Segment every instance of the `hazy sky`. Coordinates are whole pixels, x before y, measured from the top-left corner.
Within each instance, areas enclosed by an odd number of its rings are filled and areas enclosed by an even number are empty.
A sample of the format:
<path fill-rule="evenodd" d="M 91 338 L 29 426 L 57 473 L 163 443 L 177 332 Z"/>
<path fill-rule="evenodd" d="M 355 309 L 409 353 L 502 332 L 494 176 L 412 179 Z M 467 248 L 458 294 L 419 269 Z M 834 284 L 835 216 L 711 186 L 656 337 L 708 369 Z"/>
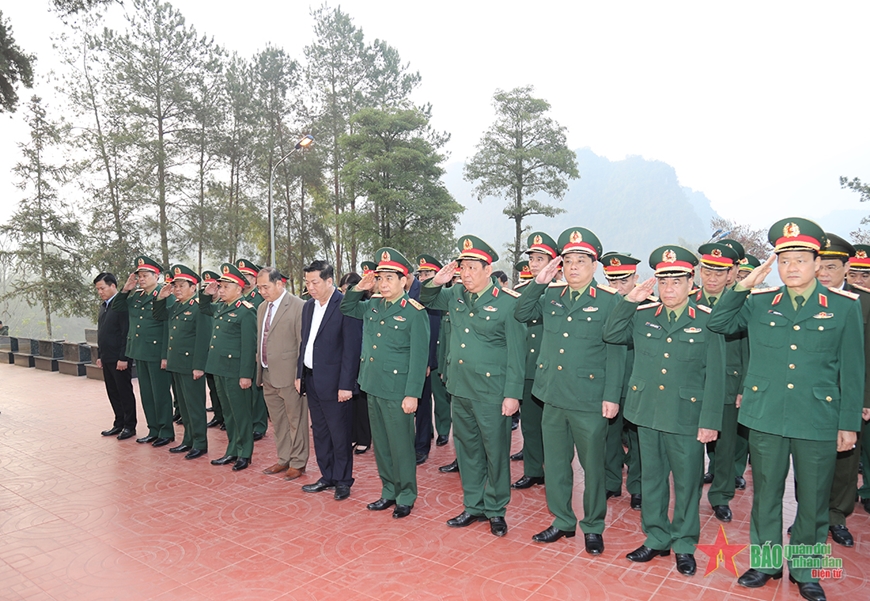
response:
<path fill-rule="evenodd" d="M 378 37 L 390 43 L 423 79 L 414 100 L 433 103 L 434 127 L 452 133 L 450 161 L 465 161 L 493 117 L 491 98 L 494 90 L 533 84 L 537 94 L 552 103 L 552 116 L 567 128 L 571 148 L 587 147 L 613 160 L 632 154 L 664 161 L 674 166 L 682 184 L 704 192 L 721 215 L 762 226 L 790 213 L 820 219 L 831 210 L 851 208 L 870 213 L 870 206 L 860 206 L 856 194 L 839 190 L 838 175 L 870 179 L 870 116 L 868 110 L 867 24 L 870 20 L 870 1 L 815 3 L 805 10 L 796 2 L 644 2 L 540 0 L 534 2 L 346 0 L 340 4 L 370 40 Z M 271 41 L 301 60 L 303 47 L 313 39 L 309 9 L 319 3 L 267 0 L 177 0 L 172 2 L 199 31 L 210 35 L 226 47 L 250 55 Z M 18 44 L 38 55 L 38 73 L 54 66 L 49 35 L 61 29 L 59 18 L 47 12 L 48 0 L 2 1 L 3 14 L 11 20 Z M 9 185 L 9 170 L 16 160 L 15 141 L 26 135 L 19 118 L 0 117 L 0 213 L 10 213 L 21 194 Z"/>

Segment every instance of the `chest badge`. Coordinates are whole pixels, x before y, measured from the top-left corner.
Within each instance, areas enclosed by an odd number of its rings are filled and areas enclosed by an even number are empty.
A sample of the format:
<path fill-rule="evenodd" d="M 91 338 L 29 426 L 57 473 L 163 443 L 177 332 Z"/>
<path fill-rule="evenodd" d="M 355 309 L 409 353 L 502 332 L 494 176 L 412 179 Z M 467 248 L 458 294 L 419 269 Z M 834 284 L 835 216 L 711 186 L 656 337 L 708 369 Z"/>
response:
<path fill-rule="evenodd" d="M 834 313 L 831 313 L 821 312 L 813 316 L 813 318 L 818 319 L 829 319 L 834 317 Z"/>
<path fill-rule="evenodd" d="M 696 334 L 702 332 L 702 328 L 690 327 L 688 328 L 684 328 L 683 332 L 690 334 Z"/>
<path fill-rule="evenodd" d="M 407 319 L 400 315 L 397 315 L 393 316 L 393 319 L 397 321 L 402 322 L 407 321 L 405 320 Z"/>
<path fill-rule="evenodd" d="M 485 310 L 483 311 L 492 312 L 496 312 L 498 309 L 496 307 L 490 306 L 486 306 L 482 308 Z"/>
<path fill-rule="evenodd" d="M 600 309 L 598 307 L 590 306 L 586 306 L 588 307 L 583 307 L 582 310 L 584 312 L 596 312 Z"/>

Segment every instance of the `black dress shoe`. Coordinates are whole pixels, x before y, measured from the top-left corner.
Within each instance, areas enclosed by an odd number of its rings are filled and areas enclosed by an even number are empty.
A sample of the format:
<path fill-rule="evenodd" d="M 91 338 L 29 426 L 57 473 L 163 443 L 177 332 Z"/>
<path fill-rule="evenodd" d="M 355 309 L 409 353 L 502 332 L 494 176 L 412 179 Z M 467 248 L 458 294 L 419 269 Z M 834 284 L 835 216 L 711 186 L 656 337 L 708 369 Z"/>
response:
<path fill-rule="evenodd" d="M 232 468 L 233 471 L 240 471 L 248 468 L 251 463 L 250 458 L 238 458 L 234 464 Z"/>
<path fill-rule="evenodd" d="M 610 490 L 606 491 L 606 499 L 614 498 L 616 497 L 620 497 L 622 493 L 621 494 L 621 490 L 613 491 L 608 491 Z"/>
<path fill-rule="evenodd" d="M 793 524 L 788 527 L 786 532 L 788 536 L 791 536 L 793 527 Z"/>
<path fill-rule="evenodd" d="M 436 446 L 445 446 L 448 442 L 448 436 L 446 435 L 438 435 L 435 442 Z"/>
<path fill-rule="evenodd" d="M 716 518 L 721 521 L 727 523 L 732 521 L 733 514 L 728 505 L 718 505 L 712 507 Z"/>
<path fill-rule="evenodd" d="M 585 548 L 588 553 L 594 555 L 600 555 L 604 550 L 603 536 L 600 534 L 590 533 L 585 535 Z"/>
<path fill-rule="evenodd" d="M 353 452 L 356 455 L 364 454 L 369 449 L 369 445 L 356 445 Z"/>
<path fill-rule="evenodd" d="M 195 459 L 206 454 L 207 452 L 206 450 L 198 449 L 192 449 L 183 457 L 187 460 Z"/>
<path fill-rule="evenodd" d="M 845 525 L 831 525 L 829 528 L 833 541 L 845 547 L 854 547 L 854 540 L 852 535 Z"/>
<path fill-rule="evenodd" d="M 121 430 L 117 437 L 118 440 L 125 440 L 131 438 L 136 435 L 136 431 L 133 429 L 125 429 L 127 428 Z"/>
<path fill-rule="evenodd" d="M 781 579 L 783 575 L 781 571 L 772 575 L 766 574 L 751 568 L 737 579 L 738 584 L 748 588 L 757 588 L 761 587 L 768 582 L 769 579 L 777 580 Z"/>
<path fill-rule="evenodd" d="M 800 595 L 808 601 L 826 601 L 826 596 L 820 584 L 812 582 L 808 583 L 801 583 L 797 581 L 789 574 L 789 581 L 798 585 Z"/>
<path fill-rule="evenodd" d="M 157 437 L 152 435 L 147 435 L 147 436 L 140 438 L 136 439 L 136 442 L 142 444 L 152 443 L 157 440 Z"/>
<path fill-rule="evenodd" d="M 498 537 L 502 537 L 507 534 L 508 528 L 504 517 L 500 516 L 496 516 L 489 519 L 490 523 L 490 529 L 492 534 Z"/>
<path fill-rule="evenodd" d="M 191 450 L 193 446 L 183 444 L 178 446 L 170 448 L 169 451 L 171 453 L 185 453 Z"/>
<path fill-rule="evenodd" d="M 521 450 L 520 451 L 510 456 L 511 461 L 523 461 L 524 459 L 524 452 L 525 451 Z"/>
<path fill-rule="evenodd" d="M 336 484 L 335 488 L 334 497 L 335 500 L 342 500 L 347 499 L 350 495 L 350 486 L 346 485 Z"/>
<path fill-rule="evenodd" d="M 651 561 L 654 558 L 658 556 L 670 556 L 670 549 L 662 550 L 657 550 L 649 548 L 645 546 L 642 546 L 634 551 L 627 554 L 626 558 L 634 562 L 642 563 Z"/>
<path fill-rule="evenodd" d="M 120 427 L 115 426 L 108 430 L 103 431 L 102 430 L 101 435 L 106 437 L 111 436 L 115 436 L 119 434 L 122 430 L 122 428 Z"/>
<path fill-rule="evenodd" d="M 675 553 L 676 565 L 678 572 L 687 576 L 691 576 L 695 574 L 696 570 L 696 563 L 693 554 Z"/>
<path fill-rule="evenodd" d="M 446 522 L 449 527 L 465 527 L 477 521 L 485 521 L 487 518 L 483 515 L 473 515 L 464 510 L 460 515 L 450 519 Z"/>
<path fill-rule="evenodd" d="M 427 454 L 423 454 L 417 453 L 416 456 L 416 465 L 420 465 L 424 464 L 427 460 L 429 455 Z"/>
<path fill-rule="evenodd" d="M 519 421 L 518 420 L 516 421 L 512 421 L 511 427 L 511 431 L 513 431 L 517 430 L 519 425 Z"/>
<path fill-rule="evenodd" d="M 523 475 L 518 481 L 510 485 L 512 489 L 526 489 L 530 488 L 535 485 L 544 485 L 544 477 L 532 477 Z"/>
<path fill-rule="evenodd" d="M 563 537 L 568 538 L 574 537 L 576 533 L 575 531 L 564 531 L 554 527 L 555 526 L 551 526 L 543 531 L 532 536 L 532 540 L 535 542 L 547 543 L 551 543 L 556 541 Z"/>
<path fill-rule="evenodd" d="M 642 496 L 639 492 L 638 494 L 630 494 L 630 509 L 640 511 L 642 508 Z"/>
<path fill-rule="evenodd" d="M 152 444 L 153 447 L 161 447 L 175 441 L 174 437 L 160 437 L 153 441 Z"/>
<path fill-rule="evenodd" d="M 414 505 L 404 505 L 398 504 L 394 509 L 392 515 L 393 518 L 399 519 L 409 516 Z"/>
<path fill-rule="evenodd" d="M 318 480 L 317 482 L 311 484 L 303 485 L 301 488 L 303 492 L 314 493 L 321 492 L 325 490 L 335 489 L 335 484 L 328 484 L 322 480 Z"/>
<path fill-rule="evenodd" d="M 264 438 L 264 433 L 254 431 L 252 436 L 254 441 L 258 441 Z"/>
<path fill-rule="evenodd" d="M 224 423 L 223 421 L 216 418 L 212 418 L 207 424 L 207 428 L 210 428 L 222 425 Z"/>
<path fill-rule="evenodd" d="M 379 511 L 384 510 L 396 504 L 395 500 L 389 499 L 381 498 L 376 501 L 368 504 L 366 509 L 373 511 Z"/>
<path fill-rule="evenodd" d="M 205 408 L 206 412 L 213 412 L 214 410 L 213 406 L 209 406 Z"/>
<path fill-rule="evenodd" d="M 210 463 L 213 465 L 227 465 L 236 461 L 239 457 L 235 456 L 226 455 L 218 459 L 212 460 Z"/>
<path fill-rule="evenodd" d="M 737 476 L 736 478 L 735 476 L 735 489 L 740 490 L 745 490 L 746 486 L 746 482 L 745 478 L 741 476 Z"/>
<path fill-rule="evenodd" d="M 708 484 L 712 483 L 714 477 L 712 473 L 710 472 L 706 472 L 703 477 L 703 482 L 704 484 Z"/>
<path fill-rule="evenodd" d="M 453 462 L 447 465 L 439 467 L 437 471 L 444 473 L 448 473 L 459 472 L 458 463 L 456 459 Z"/>

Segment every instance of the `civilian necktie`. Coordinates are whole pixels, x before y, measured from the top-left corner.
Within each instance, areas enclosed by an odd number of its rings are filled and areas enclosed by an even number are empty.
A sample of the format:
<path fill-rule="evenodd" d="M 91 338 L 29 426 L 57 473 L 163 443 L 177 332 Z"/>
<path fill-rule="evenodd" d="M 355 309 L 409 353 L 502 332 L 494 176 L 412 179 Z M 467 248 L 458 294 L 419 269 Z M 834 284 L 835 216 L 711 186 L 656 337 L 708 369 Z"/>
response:
<path fill-rule="evenodd" d="M 262 362 L 268 369 L 267 350 L 267 342 L 273 306 L 274 305 L 270 301 L 269 305 L 263 326 L 262 348 L 261 349 Z"/>

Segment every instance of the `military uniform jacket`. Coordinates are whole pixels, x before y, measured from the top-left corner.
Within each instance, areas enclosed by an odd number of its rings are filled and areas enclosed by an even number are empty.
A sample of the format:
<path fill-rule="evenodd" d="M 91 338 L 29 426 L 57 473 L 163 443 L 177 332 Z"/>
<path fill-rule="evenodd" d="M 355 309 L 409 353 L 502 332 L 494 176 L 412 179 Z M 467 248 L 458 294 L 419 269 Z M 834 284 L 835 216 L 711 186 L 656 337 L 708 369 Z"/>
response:
<path fill-rule="evenodd" d="M 211 318 L 200 311 L 197 297 L 183 303 L 175 302 L 167 309 L 167 299 L 156 299 L 153 303 L 153 315 L 155 319 L 169 322 L 169 332 L 167 350 L 167 371 L 192 375 L 193 370 L 205 371 L 209 347 L 209 340 L 212 329 Z"/>
<path fill-rule="evenodd" d="M 441 311 L 441 320 L 440 327 L 436 344 L 437 350 L 437 373 L 446 376 L 446 370 L 448 355 L 450 334 L 451 330 L 450 325 L 450 317 L 448 311 Z"/>
<path fill-rule="evenodd" d="M 525 379 L 530 380 L 535 379 L 540 357 L 541 342 L 543 338 L 543 322 L 540 316 L 538 316 L 525 322 L 526 328 L 526 356 Z M 517 285 L 514 290 L 522 294 L 526 292 L 529 283 L 534 283 L 534 279 Z"/>
<path fill-rule="evenodd" d="M 112 304 L 112 310 L 119 312 L 125 312 L 129 314 L 130 323 L 127 338 L 126 355 L 134 360 L 147 361 L 159 361 L 167 358 L 166 353 L 168 338 L 168 322 L 154 319 L 153 314 L 153 303 L 163 286 L 159 284 L 150 294 L 146 294 L 144 290 L 138 289 L 127 292 L 119 292 L 115 297 Z M 170 296 L 167 300 L 167 306 L 171 306 L 175 298 Z"/>
<path fill-rule="evenodd" d="M 264 300 L 262 296 L 258 290 L 255 286 L 252 290 L 243 296 L 243 300 L 247 301 L 253 305 L 256 310 Z"/>
<path fill-rule="evenodd" d="M 212 297 L 200 291 L 199 302 L 200 310 L 206 315 L 212 315 L 212 325 L 208 356 L 205 371 L 213 375 L 231 378 L 248 378 L 253 380 L 256 376 L 257 326 L 256 309 L 250 302 L 240 299 L 230 304 L 222 303 L 212 303 Z"/>
<path fill-rule="evenodd" d="M 785 437 L 821 441 L 837 440 L 838 430 L 860 431 L 865 379 L 863 328 L 860 304 L 853 293 L 829 290 L 818 284 L 799 311 L 794 310 L 786 287 L 761 289 L 728 291 L 717 304 L 710 319 L 710 329 L 727 334 L 748 330 L 750 357 L 738 422 L 755 430 Z"/>
<path fill-rule="evenodd" d="M 359 387 L 368 394 L 389 400 L 401 400 L 407 397 L 420 398 L 426 376 L 430 340 L 429 316 L 422 305 L 405 294 L 387 308 L 384 297 L 362 300 L 365 292 L 352 288 L 345 294 L 340 307 L 341 312 L 348 317 L 363 320 L 363 333 L 359 375 Z"/>
<path fill-rule="evenodd" d="M 451 395 L 480 401 L 501 403 L 506 398 L 521 399 L 523 394 L 525 370 L 525 326 L 513 318 L 518 293 L 493 285 L 482 293 L 473 305 L 469 305 L 469 295 L 461 283 L 446 289 L 426 283 L 421 289 L 421 302 L 428 308 L 449 312 L 451 325 L 447 363 L 446 388 Z"/>
<path fill-rule="evenodd" d="M 864 343 L 865 376 L 864 397 L 864 408 L 870 408 L 870 369 L 867 369 L 867 361 L 870 360 L 870 290 L 864 287 L 851 285 L 846 283 L 843 289 L 859 295 L 863 319 Z"/>
<path fill-rule="evenodd" d="M 515 314 L 517 320 L 525 322 L 535 319 L 542 320 L 543 334 L 534 385 L 532 393 L 546 403 L 563 409 L 587 411 L 600 414 L 602 400 L 619 403 L 622 389 L 626 350 L 625 346 L 605 343 L 602 336 L 604 323 L 620 299 L 613 288 L 599 286 L 594 279 L 576 302 L 570 300 L 570 289 L 566 282 L 546 284 L 530 283 L 518 301 Z"/>
<path fill-rule="evenodd" d="M 673 325 L 668 322 L 667 309 L 659 302 L 638 305 L 623 299 L 614 309 L 604 326 L 604 341 L 625 344 L 633 340 L 635 359 L 625 398 L 624 417 L 636 425 L 670 433 L 695 436 L 699 428 L 720 430 L 721 426 L 725 383 L 724 337 L 708 329 L 709 316 L 707 307 L 698 308 L 691 298 L 680 316 Z"/>
<path fill-rule="evenodd" d="M 726 377 L 726 394 L 724 404 L 729 405 L 736 405 L 736 395 L 741 394 L 746 369 L 749 359 L 749 347 L 748 338 L 745 331 L 725 335 Z M 695 299 L 696 303 L 712 309 L 706 293 L 702 289 L 697 292 Z"/>

